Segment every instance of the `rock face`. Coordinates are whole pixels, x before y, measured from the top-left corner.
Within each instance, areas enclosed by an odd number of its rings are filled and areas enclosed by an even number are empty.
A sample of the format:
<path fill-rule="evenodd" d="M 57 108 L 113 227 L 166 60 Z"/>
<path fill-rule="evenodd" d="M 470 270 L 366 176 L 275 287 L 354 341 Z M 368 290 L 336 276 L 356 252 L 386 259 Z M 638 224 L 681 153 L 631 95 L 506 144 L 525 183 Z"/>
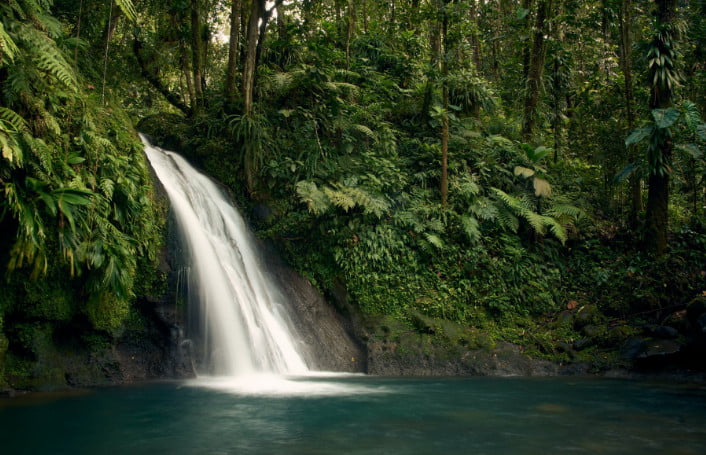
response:
<path fill-rule="evenodd" d="M 291 315 L 299 330 L 302 340 L 309 348 L 312 357 L 306 360 L 318 370 L 345 372 L 365 372 L 367 368 L 365 350 L 353 334 L 351 322 L 345 319 L 322 295 L 308 280 L 285 265 L 272 246 L 263 246 L 265 262 L 270 273 L 288 299 L 293 308 Z"/>
<path fill-rule="evenodd" d="M 544 376 L 561 374 L 559 366 L 550 362 L 531 359 L 523 355 L 519 346 L 508 343 L 499 343 L 492 348 L 474 349 L 449 349 L 442 346 L 435 346 L 427 341 L 423 335 L 419 335 L 401 342 L 380 341 L 372 340 L 368 342 L 368 373 L 373 375 L 398 376 Z"/>

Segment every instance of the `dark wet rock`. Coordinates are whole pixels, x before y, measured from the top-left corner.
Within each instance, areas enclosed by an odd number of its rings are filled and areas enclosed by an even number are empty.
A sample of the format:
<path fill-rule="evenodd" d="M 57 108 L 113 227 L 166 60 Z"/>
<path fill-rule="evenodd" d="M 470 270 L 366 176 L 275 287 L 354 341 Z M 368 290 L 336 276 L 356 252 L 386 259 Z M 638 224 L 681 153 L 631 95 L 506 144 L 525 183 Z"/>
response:
<path fill-rule="evenodd" d="M 647 342 L 645 339 L 638 337 L 631 337 L 624 343 L 620 350 L 620 355 L 622 359 L 635 359 L 641 356 L 647 349 Z"/>
<path fill-rule="evenodd" d="M 659 325 L 645 325 L 643 328 L 645 334 L 653 337 L 665 339 L 673 339 L 679 337 L 679 332 L 675 328 L 667 326 Z"/>
<path fill-rule="evenodd" d="M 623 324 L 618 326 L 610 327 L 606 334 L 606 341 L 612 345 L 619 345 L 627 339 L 631 334 L 631 329 Z"/>
<path fill-rule="evenodd" d="M 687 313 L 686 315 L 688 320 L 692 326 L 704 327 L 703 320 L 699 321 L 706 312 L 706 296 L 698 296 L 689 302 L 687 306 Z"/>
<path fill-rule="evenodd" d="M 582 338 L 575 340 L 573 344 L 573 348 L 578 351 L 580 351 L 587 348 L 594 344 L 592 340 L 589 338 Z"/>
<path fill-rule="evenodd" d="M 676 341 L 672 340 L 653 340 L 647 343 L 645 351 L 640 354 L 639 357 L 644 358 L 655 356 L 663 356 L 675 354 L 679 352 L 682 348 L 682 344 Z"/>
<path fill-rule="evenodd" d="M 256 204 L 252 209 L 252 215 L 255 220 L 262 221 L 266 221 L 271 218 L 274 214 L 272 208 L 264 204 Z"/>
<path fill-rule="evenodd" d="M 307 360 L 309 364 L 320 370 L 348 372 L 365 372 L 367 367 L 365 349 L 354 335 L 352 320 L 346 317 L 342 311 L 338 311 L 308 280 L 287 266 L 271 245 L 264 245 L 265 261 L 270 274 L 277 282 L 293 308 L 291 316 L 303 339 L 301 341 L 306 344 L 311 355 Z M 339 307 L 344 309 L 348 306 L 344 292 L 340 296 Z"/>
<path fill-rule="evenodd" d="M 606 332 L 606 328 L 603 326 L 591 325 L 587 325 L 582 328 L 582 333 L 590 338 L 594 338 L 602 336 Z"/>
<path fill-rule="evenodd" d="M 694 326 L 697 330 L 703 334 L 706 334 L 706 313 L 704 313 L 699 316 L 695 321 Z"/>
<path fill-rule="evenodd" d="M 368 374 L 398 376 L 442 376 L 459 375 L 482 376 L 538 376 L 557 375 L 560 370 L 560 366 L 547 361 L 531 359 L 523 355 L 521 347 L 508 343 L 501 342 L 491 347 L 479 349 L 465 349 L 459 346 L 451 347 L 436 343 L 434 337 L 424 334 L 411 333 L 400 337 L 397 341 L 378 339 L 371 339 L 368 343 Z"/>
<path fill-rule="evenodd" d="M 574 321 L 574 327 L 578 330 L 588 325 L 596 325 L 601 323 L 603 318 L 596 305 L 589 304 L 582 307 L 578 310 L 575 316 Z"/>

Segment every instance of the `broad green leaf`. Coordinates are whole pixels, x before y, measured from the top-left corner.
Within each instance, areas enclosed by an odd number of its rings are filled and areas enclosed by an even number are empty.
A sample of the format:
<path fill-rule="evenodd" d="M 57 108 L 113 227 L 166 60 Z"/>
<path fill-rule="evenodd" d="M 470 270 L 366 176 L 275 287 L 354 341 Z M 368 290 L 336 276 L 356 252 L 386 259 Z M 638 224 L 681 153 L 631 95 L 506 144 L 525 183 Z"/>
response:
<path fill-rule="evenodd" d="M 514 173 L 516 176 L 520 176 L 520 175 L 526 178 L 528 178 L 534 175 L 535 171 L 531 169 L 521 166 L 516 166 L 514 169 Z"/>
<path fill-rule="evenodd" d="M 703 152 L 698 145 L 694 144 L 684 144 L 677 146 L 677 149 L 681 150 L 687 153 L 690 157 L 694 159 L 698 159 L 703 156 Z"/>
<path fill-rule="evenodd" d="M 700 139 L 706 141 L 706 124 L 701 124 L 696 127 L 696 133 Z"/>
<path fill-rule="evenodd" d="M 547 180 L 535 177 L 533 181 L 533 184 L 536 196 L 547 197 L 551 195 L 551 184 Z"/>
<path fill-rule="evenodd" d="M 616 174 L 614 178 L 614 182 L 618 183 L 624 180 L 633 174 L 640 166 L 636 163 L 630 163 L 624 167 L 621 171 Z"/>
<path fill-rule="evenodd" d="M 67 160 L 67 163 L 72 165 L 79 164 L 85 161 L 85 157 L 82 157 L 76 153 L 70 154 Z"/>
<path fill-rule="evenodd" d="M 651 134 L 653 130 L 653 127 L 642 127 L 644 128 L 639 128 L 632 131 L 630 135 L 625 139 L 625 145 L 628 146 L 638 143 Z"/>
<path fill-rule="evenodd" d="M 681 113 L 677 109 L 671 108 L 666 109 L 656 109 L 652 110 L 652 115 L 658 128 L 670 128 L 679 117 Z"/>
<path fill-rule="evenodd" d="M 531 155 L 530 158 L 533 162 L 537 162 L 539 161 L 546 156 L 552 151 L 548 148 L 544 146 L 539 146 L 533 150 Z"/>

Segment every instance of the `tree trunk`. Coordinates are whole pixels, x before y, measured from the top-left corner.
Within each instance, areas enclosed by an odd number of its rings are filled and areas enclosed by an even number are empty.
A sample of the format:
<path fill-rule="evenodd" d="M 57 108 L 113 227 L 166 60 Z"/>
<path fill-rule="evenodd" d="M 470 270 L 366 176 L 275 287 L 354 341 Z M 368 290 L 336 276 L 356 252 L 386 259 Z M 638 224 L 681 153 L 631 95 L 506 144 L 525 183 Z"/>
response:
<path fill-rule="evenodd" d="M 345 45 L 346 59 L 346 70 L 350 69 L 350 52 L 351 42 L 355 33 L 356 23 L 356 12 L 353 0 L 348 0 L 348 8 L 346 18 L 346 26 L 347 24 L 346 33 Z"/>
<path fill-rule="evenodd" d="M 259 37 L 259 22 L 264 12 L 265 0 L 253 0 L 249 19 L 247 32 L 245 60 L 243 69 L 242 86 L 243 107 L 245 116 L 252 114 L 255 73 L 257 61 L 257 49 Z"/>
<path fill-rule="evenodd" d="M 472 52 L 474 67 L 474 72 L 479 75 L 482 73 L 481 68 L 482 59 L 481 52 L 481 48 L 479 36 L 478 7 L 476 0 L 471 0 L 470 5 L 470 19 L 473 25 L 470 41 Z"/>
<path fill-rule="evenodd" d="M 232 0 L 230 18 L 230 34 L 228 52 L 228 59 L 225 84 L 224 89 L 224 95 L 230 102 L 234 102 L 237 91 L 235 78 L 239 59 L 239 40 L 241 24 L 241 0 Z"/>
<path fill-rule="evenodd" d="M 538 105 L 542 82 L 546 52 L 546 43 L 545 36 L 547 32 L 547 20 L 552 8 L 552 0 L 540 0 L 537 9 L 530 62 L 527 79 L 527 94 L 525 99 L 524 114 L 524 119 L 522 133 L 525 140 L 529 140 L 533 133 L 536 123 L 536 110 Z"/>
<path fill-rule="evenodd" d="M 632 131 L 635 125 L 634 110 L 634 97 L 632 71 L 632 0 L 624 0 L 621 5 L 618 11 L 621 38 L 620 51 L 620 62 L 624 78 L 624 83 L 626 118 L 626 124 L 628 132 Z M 630 199 L 630 209 L 628 217 L 628 225 L 631 230 L 637 230 L 639 215 L 643 208 L 641 186 L 641 179 L 635 172 L 630 177 L 628 182 Z M 627 154 L 628 162 L 632 163 L 637 160 L 637 151 L 635 146 L 628 146 Z"/>
<path fill-rule="evenodd" d="M 658 141 L 657 148 L 661 164 L 655 169 L 650 169 L 648 197 L 646 211 L 646 244 L 658 255 L 663 255 L 666 251 L 667 247 L 669 191 L 669 172 L 667 165 L 671 157 L 673 146 L 670 134 L 663 134 L 663 139 Z M 652 45 L 659 47 L 661 55 L 667 55 L 671 61 L 650 67 L 649 80 L 653 81 L 650 97 L 650 109 L 665 109 L 672 106 L 672 85 L 663 77 L 667 74 L 677 75 L 674 67 L 677 54 L 674 48 L 675 35 L 674 31 L 677 5 L 677 0 L 654 0 L 657 10 L 655 14 L 656 22 L 656 32 Z"/>
<path fill-rule="evenodd" d="M 448 74 L 448 54 L 449 50 L 448 33 L 448 14 L 444 6 L 441 33 L 441 67 L 442 89 L 442 109 L 443 107 L 441 134 L 441 151 L 442 155 L 441 162 L 441 175 L 440 184 L 441 202 L 445 207 L 448 203 L 448 154 L 449 132 L 449 98 L 447 78 Z"/>
<path fill-rule="evenodd" d="M 203 44 L 201 32 L 201 21 L 199 7 L 199 0 L 191 0 L 191 32 L 192 72 L 193 77 L 192 81 L 194 90 L 195 98 L 192 107 L 194 114 L 198 115 L 201 112 L 204 102 L 203 71 Z"/>
<path fill-rule="evenodd" d="M 524 45 L 522 58 L 523 64 L 523 76 L 525 80 L 528 78 L 530 65 L 532 44 L 530 41 L 525 47 Z M 533 4 L 533 0 L 522 0 L 522 8 L 523 8 L 530 12 L 527 15 L 525 19 L 527 23 L 526 32 L 530 37 L 532 32 L 531 21 L 531 12 Z"/>
<path fill-rule="evenodd" d="M 163 95 L 168 102 L 188 116 L 192 115 L 192 110 L 188 105 L 184 104 L 178 95 L 170 91 L 161 81 L 149 68 L 141 53 L 142 44 L 135 35 L 133 45 L 133 52 L 140 67 L 142 76 L 157 90 Z"/>

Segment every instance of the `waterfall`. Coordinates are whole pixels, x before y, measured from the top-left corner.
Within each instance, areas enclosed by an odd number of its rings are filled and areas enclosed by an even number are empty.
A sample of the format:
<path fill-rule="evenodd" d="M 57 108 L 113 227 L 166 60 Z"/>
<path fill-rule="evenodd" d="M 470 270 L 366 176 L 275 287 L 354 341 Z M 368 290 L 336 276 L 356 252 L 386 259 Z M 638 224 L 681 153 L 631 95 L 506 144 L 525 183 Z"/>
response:
<path fill-rule="evenodd" d="M 254 238 L 242 217 L 222 189 L 209 178 L 196 170 L 178 154 L 153 146 L 141 135 L 149 161 L 168 194 L 186 254 L 189 271 L 186 275 L 191 296 L 196 301 L 203 324 L 201 329 L 207 372 L 212 375 L 237 377 L 265 373 L 285 375 L 302 375 L 310 372 L 303 356 L 304 343 L 297 343 L 296 331 L 291 322 L 282 294 L 268 276 L 260 261 Z"/>

